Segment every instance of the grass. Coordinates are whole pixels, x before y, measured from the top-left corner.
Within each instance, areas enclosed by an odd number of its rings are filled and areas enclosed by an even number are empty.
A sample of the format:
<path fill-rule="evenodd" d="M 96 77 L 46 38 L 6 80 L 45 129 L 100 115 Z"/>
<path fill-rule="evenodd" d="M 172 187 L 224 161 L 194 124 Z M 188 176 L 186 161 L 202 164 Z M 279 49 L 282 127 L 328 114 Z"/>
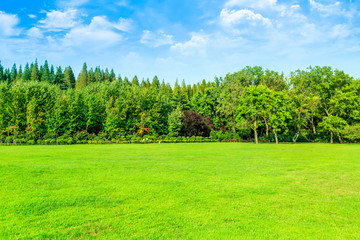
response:
<path fill-rule="evenodd" d="M 360 239 L 360 145 L 298 144 L 266 144 L 256 145 L 248 143 L 196 143 L 190 144 L 108 145 L 34 146 L 0 147 L 0 239 L 164 239 Z"/>

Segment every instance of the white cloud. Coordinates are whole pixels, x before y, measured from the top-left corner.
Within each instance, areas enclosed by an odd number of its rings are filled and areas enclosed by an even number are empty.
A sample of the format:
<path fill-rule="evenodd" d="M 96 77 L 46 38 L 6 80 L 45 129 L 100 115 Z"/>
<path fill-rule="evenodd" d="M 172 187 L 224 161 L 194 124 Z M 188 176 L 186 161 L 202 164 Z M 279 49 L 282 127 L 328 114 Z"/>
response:
<path fill-rule="evenodd" d="M 355 32 L 353 28 L 352 30 L 351 27 L 349 25 L 345 24 L 338 24 L 333 27 L 331 33 L 330 31 L 330 36 L 334 38 L 345 38 L 350 36 Z M 358 34 L 358 31 L 357 32 Z"/>
<path fill-rule="evenodd" d="M 260 14 L 257 14 L 252 11 L 247 9 L 235 10 L 230 10 L 225 8 L 221 10 L 220 17 L 221 23 L 226 26 L 230 26 L 239 24 L 243 23 L 247 23 L 251 25 L 260 24 L 270 26 L 272 25 L 270 19 L 264 17 Z"/>
<path fill-rule="evenodd" d="M 173 43 L 173 36 L 171 35 L 166 34 L 161 30 L 160 30 L 155 33 L 151 31 L 147 30 L 144 30 L 141 38 L 140 43 L 148 45 L 154 47 L 159 47 L 165 45 L 172 45 Z"/>
<path fill-rule="evenodd" d="M 79 26 L 71 29 L 65 36 L 63 42 L 65 46 L 77 46 L 86 48 L 90 47 L 89 51 L 90 50 L 102 48 L 112 45 L 122 40 L 122 35 L 117 31 L 128 31 L 131 25 L 131 21 L 126 19 L 120 18 L 118 22 L 109 22 L 105 16 L 97 16 L 92 19 L 91 24 L 84 26 Z"/>
<path fill-rule="evenodd" d="M 121 1 L 117 1 L 116 4 L 117 5 L 122 7 L 126 7 L 130 4 L 125 0 L 119 0 Z"/>
<path fill-rule="evenodd" d="M 347 14 L 345 10 L 343 9 L 341 9 L 341 4 L 340 2 L 336 2 L 332 4 L 326 5 L 316 2 L 313 0 L 309 0 L 310 5 L 312 9 L 312 10 L 316 10 L 320 12 L 323 15 L 321 16 L 339 15 L 345 15 Z"/>
<path fill-rule="evenodd" d="M 27 31 L 27 36 L 31 37 L 32 38 L 43 38 L 43 34 L 41 30 L 39 28 L 35 27 L 32 28 Z"/>
<path fill-rule="evenodd" d="M 36 18 L 36 15 L 32 14 L 29 14 L 28 17 L 34 19 Z"/>
<path fill-rule="evenodd" d="M 19 19 L 17 15 L 12 14 L 8 14 L 4 12 L 0 11 L 0 35 L 9 36 L 16 36 L 20 34 L 20 30 L 15 27 L 19 24 Z"/>
<path fill-rule="evenodd" d="M 62 8 L 72 8 L 80 6 L 85 4 L 89 2 L 89 0 L 58 0 L 57 3 L 58 6 Z"/>
<path fill-rule="evenodd" d="M 184 55 L 205 54 L 205 49 L 209 43 L 209 38 L 208 36 L 203 34 L 204 33 L 193 33 L 191 39 L 188 41 L 184 43 L 177 43 L 170 47 L 173 50 L 181 51 L 179 52 Z"/>
<path fill-rule="evenodd" d="M 266 8 L 273 7 L 277 4 L 277 0 L 230 0 L 224 5 L 227 7 L 236 7 L 253 8 L 258 9 L 258 8 L 262 9 Z"/>
<path fill-rule="evenodd" d="M 46 29 L 50 31 L 60 31 L 72 28 L 80 23 L 78 19 L 79 15 L 79 11 L 76 9 L 68 9 L 64 11 L 51 10 L 53 11 L 51 11 L 46 13 L 46 18 L 39 21 L 39 27 Z"/>

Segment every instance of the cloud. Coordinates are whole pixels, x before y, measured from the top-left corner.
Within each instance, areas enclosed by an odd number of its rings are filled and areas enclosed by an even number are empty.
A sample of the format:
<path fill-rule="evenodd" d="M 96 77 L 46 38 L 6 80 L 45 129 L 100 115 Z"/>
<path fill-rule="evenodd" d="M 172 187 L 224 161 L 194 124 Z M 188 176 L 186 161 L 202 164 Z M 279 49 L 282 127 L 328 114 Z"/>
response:
<path fill-rule="evenodd" d="M 53 10 L 49 12 L 46 12 L 46 18 L 39 21 L 39 23 L 38 27 L 46 29 L 49 31 L 61 31 L 72 28 L 80 23 L 78 19 L 79 15 L 79 11 L 76 9 L 68 9 L 64 11 Z"/>
<path fill-rule="evenodd" d="M 353 31 L 355 30 L 350 28 L 352 27 L 346 24 L 338 24 L 333 27 L 331 33 L 330 31 L 330 36 L 334 38 L 346 38 L 350 36 L 354 33 L 356 32 L 359 33 L 359 31 Z"/>
<path fill-rule="evenodd" d="M 252 11 L 247 9 L 235 10 L 230 10 L 225 8 L 221 10 L 220 17 L 221 23 L 226 26 L 230 26 L 243 23 L 247 23 L 251 25 L 261 24 L 264 25 L 271 26 L 272 24 L 270 20 L 270 19 L 264 17 L 260 14 L 257 14 Z"/>
<path fill-rule="evenodd" d="M 224 5 L 227 7 L 242 7 L 247 8 L 262 9 L 266 8 L 273 7 L 277 4 L 277 0 L 230 0 Z"/>
<path fill-rule="evenodd" d="M 57 6 L 61 7 L 62 8 L 73 8 L 78 7 L 85 4 L 89 2 L 89 0 L 58 0 L 57 2 Z"/>
<path fill-rule="evenodd" d="M 36 15 L 32 14 L 29 14 L 28 17 L 34 19 L 36 18 Z"/>
<path fill-rule="evenodd" d="M 341 4 L 340 2 L 336 2 L 332 4 L 326 5 L 319 3 L 318 3 L 313 0 L 309 0 L 310 5 L 312 10 L 315 10 L 321 13 L 322 16 L 339 15 L 346 15 L 348 14 L 345 10 L 341 8 Z"/>
<path fill-rule="evenodd" d="M 34 27 L 30 29 L 29 29 L 26 34 L 28 34 L 26 35 L 32 38 L 43 38 L 43 34 L 41 30 L 39 28 L 35 27 Z"/>
<path fill-rule="evenodd" d="M 126 0 L 119 0 L 121 1 L 117 1 L 115 4 L 122 7 L 126 7 L 130 5 L 129 4 Z"/>
<path fill-rule="evenodd" d="M 101 49 L 117 43 L 122 40 L 122 35 L 117 31 L 126 31 L 130 30 L 131 24 L 131 20 L 120 18 L 118 22 L 109 22 L 105 16 L 95 16 L 89 25 L 84 25 L 73 28 L 64 36 L 63 42 L 65 46 L 75 46 L 89 48 L 88 50 Z"/>
<path fill-rule="evenodd" d="M 205 49 L 209 43 L 209 38 L 208 36 L 203 34 L 204 33 L 192 33 L 192 36 L 190 40 L 186 42 L 182 43 L 177 43 L 170 47 L 173 50 L 181 51 L 179 52 L 183 55 L 206 54 L 205 53 Z"/>
<path fill-rule="evenodd" d="M 15 27 L 19 24 L 19 19 L 17 15 L 12 14 L 8 14 L 4 12 L 0 11 L 0 35 L 7 36 L 15 36 L 19 35 L 21 31 Z"/>
<path fill-rule="evenodd" d="M 140 43 L 148 45 L 152 47 L 158 47 L 166 45 L 172 45 L 173 43 L 173 36 L 171 35 L 166 34 L 161 30 L 160 30 L 155 33 L 151 31 L 147 30 L 144 30 L 141 38 Z"/>

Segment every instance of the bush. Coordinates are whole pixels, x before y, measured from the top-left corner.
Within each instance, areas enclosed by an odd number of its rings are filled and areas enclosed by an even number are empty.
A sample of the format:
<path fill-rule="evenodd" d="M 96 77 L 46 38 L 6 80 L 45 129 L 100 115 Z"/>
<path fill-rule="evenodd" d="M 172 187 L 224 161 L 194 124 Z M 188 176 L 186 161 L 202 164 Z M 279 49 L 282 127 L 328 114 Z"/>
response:
<path fill-rule="evenodd" d="M 8 145 L 12 143 L 13 143 L 13 137 L 12 136 L 8 136 L 7 138 L 6 136 L 5 143 L 7 143 Z"/>
<path fill-rule="evenodd" d="M 358 125 L 352 125 L 345 127 L 342 133 L 345 139 L 346 139 L 352 142 L 356 142 L 360 141 L 360 124 L 356 124 Z"/>

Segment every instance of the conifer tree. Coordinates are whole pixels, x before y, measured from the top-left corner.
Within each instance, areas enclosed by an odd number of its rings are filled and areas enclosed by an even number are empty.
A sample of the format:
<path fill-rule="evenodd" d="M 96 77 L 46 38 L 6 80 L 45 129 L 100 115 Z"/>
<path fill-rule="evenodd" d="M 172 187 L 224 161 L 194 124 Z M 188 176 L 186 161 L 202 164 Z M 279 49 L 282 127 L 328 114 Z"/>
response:
<path fill-rule="evenodd" d="M 23 76 L 22 77 L 24 81 L 29 81 L 31 77 L 31 71 L 28 63 L 26 63 L 24 70 Z"/>
<path fill-rule="evenodd" d="M 66 68 L 63 75 L 64 75 L 64 89 L 73 88 L 75 87 L 75 77 L 71 67 L 70 66 Z"/>
<path fill-rule="evenodd" d="M 37 60 L 36 59 L 35 64 L 33 64 L 31 71 L 31 75 L 30 79 L 33 81 L 38 81 L 40 80 L 40 76 L 38 66 Z"/>
<path fill-rule="evenodd" d="M 79 89 L 86 87 L 88 83 L 88 79 L 86 78 L 88 78 L 87 67 L 86 63 L 84 63 L 83 66 L 82 70 L 78 76 L 76 83 L 76 88 Z"/>

